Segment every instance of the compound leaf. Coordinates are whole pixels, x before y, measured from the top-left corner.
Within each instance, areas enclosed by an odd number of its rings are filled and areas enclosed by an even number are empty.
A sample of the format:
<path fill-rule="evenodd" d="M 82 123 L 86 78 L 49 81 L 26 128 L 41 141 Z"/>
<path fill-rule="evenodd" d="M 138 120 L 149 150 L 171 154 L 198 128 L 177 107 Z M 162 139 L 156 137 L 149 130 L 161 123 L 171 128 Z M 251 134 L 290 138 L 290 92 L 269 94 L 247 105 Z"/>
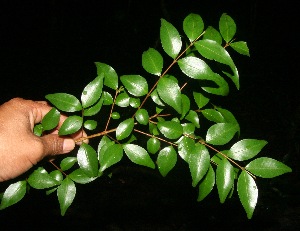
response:
<path fill-rule="evenodd" d="M 147 125 L 149 121 L 149 115 L 147 110 L 145 109 L 141 109 L 137 110 L 137 111 L 135 115 L 135 117 L 138 122 L 139 123 L 143 125 Z"/>
<path fill-rule="evenodd" d="M 152 154 L 155 154 L 160 148 L 160 142 L 157 138 L 153 137 L 151 137 L 147 142 L 147 151 Z"/>

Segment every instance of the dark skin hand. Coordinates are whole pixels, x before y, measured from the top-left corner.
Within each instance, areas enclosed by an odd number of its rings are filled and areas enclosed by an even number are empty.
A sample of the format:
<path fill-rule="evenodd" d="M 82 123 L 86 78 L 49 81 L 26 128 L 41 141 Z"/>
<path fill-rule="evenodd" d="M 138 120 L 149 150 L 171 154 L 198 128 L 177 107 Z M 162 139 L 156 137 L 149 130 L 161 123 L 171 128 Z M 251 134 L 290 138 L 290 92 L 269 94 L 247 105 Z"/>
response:
<path fill-rule="evenodd" d="M 86 135 L 83 131 L 70 136 L 62 137 L 58 136 L 58 129 L 67 117 L 62 115 L 58 127 L 52 131 L 52 132 L 41 137 L 36 136 L 33 132 L 34 125 L 41 121 L 46 114 L 53 108 L 44 101 L 37 101 L 27 100 L 20 98 L 14 98 L 0 106 L 0 182 L 12 179 L 24 173 L 40 161 L 47 157 L 54 158 L 55 155 L 68 153 L 75 148 L 75 140 Z"/>

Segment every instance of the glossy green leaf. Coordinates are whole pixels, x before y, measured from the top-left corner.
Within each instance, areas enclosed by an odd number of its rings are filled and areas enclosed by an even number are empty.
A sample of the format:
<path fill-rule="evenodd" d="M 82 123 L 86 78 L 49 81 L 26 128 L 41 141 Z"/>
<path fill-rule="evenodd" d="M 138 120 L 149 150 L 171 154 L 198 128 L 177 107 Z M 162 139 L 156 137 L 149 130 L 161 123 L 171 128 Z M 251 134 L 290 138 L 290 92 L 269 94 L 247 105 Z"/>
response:
<path fill-rule="evenodd" d="M 37 124 L 34 126 L 33 133 L 37 136 L 42 136 L 43 134 L 43 128 L 42 124 Z"/>
<path fill-rule="evenodd" d="M 146 95 L 148 92 L 148 84 L 145 78 L 139 75 L 124 75 L 120 77 L 120 79 L 122 83 L 129 93 L 133 95 L 138 97 Z"/>
<path fill-rule="evenodd" d="M 182 45 L 182 43 L 180 35 L 176 28 L 170 23 L 165 20 L 166 19 L 161 19 L 160 36 L 161 43 L 164 50 L 171 58 L 175 59 L 179 53 L 181 49 Z"/>
<path fill-rule="evenodd" d="M 143 67 L 148 73 L 153 74 L 159 76 L 161 75 L 161 73 L 163 66 L 163 59 L 160 53 L 156 50 L 152 48 L 149 48 L 147 51 L 143 52 L 142 57 L 142 65 Z"/>
<path fill-rule="evenodd" d="M 218 165 L 216 172 L 216 181 L 219 197 L 221 203 L 224 203 L 228 195 L 232 188 L 234 181 L 234 169 L 233 167 L 228 160 L 224 158 Z"/>
<path fill-rule="evenodd" d="M 158 122 L 157 125 L 158 128 L 161 133 L 167 138 L 172 139 L 176 139 L 180 137 L 183 133 L 183 129 L 180 123 L 179 122 L 171 121 L 165 121 L 161 122 Z"/>
<path fill-rule="evenodd" d="M 63 179 L 63 175 L 61 171 L 59 170 L 53 170 L 55 171 L 51 171 L 49 174 L 52 178 L 61 183 Z"/>
<path fill-rule="evenodd" d="M 260 177 L 265 178 L 273 178 L 286 173 L 291 172 L 292 172 L 292 169 L 288 166 L 281 162 L 271 158 L 265 157 L 260 157 L 250 162 L 245 168 L 253 174 Z"/>
<path fill-rule="evenodd" d="M 83 123 L 85 124 L 83 125 L 85 129 L 89 130 L 93 130 L 97 127 L 97 123 L 98 124 L 96 120 L 87 120 Z"/>
<path fill-rule="evenodd" d="M 85 173 L 86 175 L 90 177 L 94 177 L 97 176 L 98 172 L 98 160 L 96 151 L 88 144 L 84 143 L 82 143 L 77 153 L 77 160 L 80 167 Z"/>
<path fill-rule="evenodd" d="M 112 119 L 119 119 L 120 117 L 120 113 L 116 112 L 113 112 L 111 115 Z"/>
<path fill-rule="evenodd" d="M 103 154 L 102 159 L 101 157 L 100 167 L 100 171 L 103 172 L 104 170 L 117 163 L 122 159 L 123 155 L 123 149 L 122 145 L 118 144 L 113 144 L 107 148 Z"/>
<path fill-rule="evenodd" d="M 205 109 L 201 111 L 201 112 L 206 119 L 213 122 L 218 123 L 222 123 L 226 122 L 223 116 L 220 112 L 215 109 Z"/>
<path fill-rule="evenodd" d="M 230 47 L 231 47 L 240 54 L 245 55 L 250 57 L 249 49 L 246 42 L 240 41 L 236 42 L 234 42 L 230 43 Z"/>
<path fill-rule="evenodd" d="M 134 108 L 138 108 L 139 107 L 141 103 L 140 98 L 135 98 L 131 97 L 129 101 L 129 105 Z"/>
<path fill-rule="evenodd" d="M 161 100 L 158 94 L 156 89 L 154 90 L 153 91 L 150 96 L 151 96 L 152 99 L 154 103 L 155 103 L 160 106 L 165 106 L 165 105 Z"/>
<path fill-rule="evenodd" d="M 181 94 L 182 102 L 182 109 L 181 118 L 179 119 L 183 119 L 188 112 L 189 112 L 190 108 L 190 100 L 188 96 L 184 94 Z"/>
<path fill-rule="evenodd" d="M 102 74 L 104 74 L 104 85 L 111 88 L 115 90 L 118 88 L 118 76 L 115 70 L 110 66 L 104 63 L 99 62 L 95 62 L 95 63 L 97 70 L 97 75 L 99 76 Z"/>
<path fill-rule="evenodd" d="M 73 181 L 68 177 L 66 177 L 58 188 L 57 191 L 58 200 L 60 205 L 61 215 L 64 216 L 68 208 L 69 208 L 73 201 L 75 197 L 76 193 L 76 187 Z"/>
<path fill-rule="evenodd" d="M 188 162 L 189 158 L 189 157 L 194 149 L 195 145 L 195 141 L 192 139 L 188 137 L 184 136 L 178 142 L 178 153 L 181 158 L 187 162 Z"/>
<path fill-rule="evenodd" d="M 157 91 L 160 98 L 164 102 L 173 108 L 180 114 L 181 114 L 182 110 L 182 101 L 180 88 L 177 82 L 176 83 L 173 79 L 167 78 L 161 78 L 158 83 L 157 86 Z"/>
<path fill-rule="evenodd" d="M 199 202 L 203 200 L 203 199 L 207 197 L 212 190 L 215 184 L 215 173 L 211 165 L 210 165 L 208 170 L 206 174 L 203 179 L 199 185 L 199 191 L 197 201 Z"/>
<path fill-rule="evenodd" d="M 198 92 L 193 92 L 193 95 L 195 102 L 197 105 L 199 109 L 205 106 L 209 102 L 209 98 L 206 97 L 202 94 Z"/>
<path fill-rule="evenodd" d="M 2 210 L 17 203 L 24 198 L 24 197 L 26 193 L 26 185 L 27 185 L 25 180 L 21 181 L 18 181 L 9 185 L 7 189 L 5 191 L 2 197 L 0 206 L 0 210 Z"/>
<path fill-rule="evenodd" d="M 103 105 L 112 105 L 113 101 L 113 98 L 110 93 L 109 93 L 105 91 L 104 91 L 102 95 L 103 99 Z"/>
<path fill-rule="evenodd" d="M 77 158 L 75 157 L 65 157 L 60 163 L 60 167 L 62 171 L 64 171 L 68 170 L 73 167 L 76 162 L 77 162 Z"/>
<path fill-rule="evenodd" d="M 41 122 L 43 129 L 44 130 L 46 131 L 54 129 L 58 124 L 60 119 L 60 113 L 56 108 L 52 108 L 43 118 Z"/>
<path fill-rule="evenodd" d="M 95 180 L 96 179 L 98 178 L 96 177 L 90 177 L 86 175 L 83 169 L 80 168 L 75 170 L 69 174 L 68 175 L 69 178 L 75 182 L 81 184 L 86 184 L 91 182 Z"/>
<path fill-rule="evenodd" d="M 120 93 L 117 97 L 115 102 L 116 104 L 117 105 L 121 107 L 128 107 L 130 103 L 130 96 L 125 92 L 121 92 L 123 93 Z"/>
<path fill-rule="evenodd" d="M 81 95 L 81 99 L 82 105 L 83 108 L 87 108 L 91 106 L 97 102 L 102 94 L 102 93 L 104 74 L 100 74 L 100 75 L 96 77 L 96 78 L 86 85 Z"/>
<path fill-rule="evenodd" d="M 176 164 L 177 160 L 177 154 L 173 146 L 169 146 L 164 148 L 159 152 L 157 159 L 157 161 L 158 169 L 162 176 L 164 177 L 173 169 Z"/>
<path fill-rule="evenodd" d="M 64 93 L 56 93 L 52 94 L 49 94 L 45 96 L 46 99 L 58 109 L 65 112 L 72 112 L 81 111 L 82 109 L 82 107 L 80 101 L 74 96 L 70 94 Z"/>
<path fill-rule="evenodd" d="M 153 161 L 145 149 L 137 145 L 133 144 L 126 144 L 122 146 L 127 156 L 133 163 L 147 167 L 154 169 L 155 167 L 155 165 Z"/>
<path fill-rule="evenodd" d="M 122 140 L 126 138 L 131 134 L 134 127 L 134 120 L 133 118 L 129 118 L 125 120 L 119 124 L 116 130 L 116 136 L 117 140 Z"/>
<path fill-rule="evenodd" d="M 150 123 L 149 124 L 149 130 L 150 134 L 154 135 L 155 136 L 159 135 L 160 134 L 156 124 Z"/>
<path fill-rule="evenodd" d="M 232 40 L 236 32 L 236 25 L 234 21 L 230 16 L 225 13 L 223 13 L 220 18 L 219 23 L 219 29 L 222 36 L 227 43 Z"/>
<path fill-rule="evenodd" d="M 159 145 L 161 145 L 159 140 L 157 138 L 153 137 L 151 138 L 147 141 L 147 151 L 152 154 L 154 154 L 158 152 L 161 146 Z"/>
<path fill-rule="evenodd" d="M 189 156 L 188 162 L 191 175 L 192 179 L 192 186 L 195 187 L 204 176 L 208 170 L 208 169 L 210 165 L 210 156 L 208 151 L 204 145 L 197 143 L 194 147 Z"/>
<path fill-rule="evenodd" d="M 137 111 L 135 115 L 135 119 L 136 117 L 137 122 L 143 125 L 147 125 L 149 121 L 149 115 L 147 110 L 145 109 L 141 109 L 137 110 Z"/>
<path fill-rule="evenodd" d="M 212 26 L 208 26 L 203 37 L 203 39 L 207 39 L 216 41 L 217 43 L 221 45 L 223 40 L 221 35 L 218 30 L 217 30 L 213 27 Z"/>
<path fill-rule="evenodd" d="M 246 171 L 242 171 L 238 179 L 237 185 L 237 189 L 239 197 L 239 198 L 246 212 L 248 219 L 251 219 L 255 208 L 257 203 L 258 195 L 258 189 L 256 184 L 254 180 Z"/>
<path fill-rule="evenodd" d="M 195 42 L 195 46 L 198 52 L 204 57 L 211 60 L 214 60 L 220 63 L 227 65 L 232 69 L 233 75 L 228 76 L 228 78 L 229 76 L 235 85 L 236 85 L 237 89 L 239 89 L 239 75 L 236 67 L 232 59 L 227 51 L 219 44 L 215 41 L 206 39 L 207 40 L 202 40 Z"/>
<path fill-rule="evenodd" d="M 190 110 L 188 114 L 186 115 L 185 119 L 189 121 L 193 124 L 196 126 L 194 127 L 200 128 L 199 116 L 198 115 L 195 111 L 191 110 Z"/>
<path fill-rule="evenodd" d="M 204 23 L 200 15 L 192 13 L 191 13 L 184 19 L 183 24 L 183 29 L 185 33 L 191 42 L 193 41 L 200 36 L 204 29 Z"/>
<path fill-rule="evenodd" d="M 101 110 L 104 100 L 104 99 L 105 98 L 101 97 L 96 104 L 90 107 L 85 109 L 83 112 L 83 116 L 92 116 L 97 114 Z"/>
<path fill-rule="evenodd" d="M 239 128 L 240 127 L 236 124 L 228 123 L 219 123 L 212 125 L 207 131 L 206 138 L 206 142 L 215 145 L 223 145 L 229 142 L 234 136 L 237 132 Z"/>
<path fill-rule="evenodd" d="M 50 176 L 47 171 L 46 172 L 44 168 L 39 168 L 35 170 L 30 174 L 27 180 L 28 184 L 33 188 L 38 189 L 44 189 L 59 185 L 59 182 Z"/>
<path fill-rule="evenodd" d="M 69 116 L 63 123 L 59 130 L 58 134 L 61 135 L 67 135 L 72 134 L 80 130 L 82 126 L 83 122 L 83 121 L 82 117 L 74 115 L 73 116 Z"/>
<path fill-rule="evenodd" d="M 243 139 L 234 144 L 230 149 L 227 154 L 228 156 L 229 157 L 235 160 L 242 161 L 250 159 L 257 155 L 261 150 L 267 143 L 268 142 L 264 140 L 250 139 Z"/>
<path fill-rule="evenodd" d="M 185 123 L 181 124 L 183 128 L 183 134 L 190 135 L 190 136 L 194 134 L 195 130 L 195 128 L 196 128 L 194 124 L 190 123 Z"/>

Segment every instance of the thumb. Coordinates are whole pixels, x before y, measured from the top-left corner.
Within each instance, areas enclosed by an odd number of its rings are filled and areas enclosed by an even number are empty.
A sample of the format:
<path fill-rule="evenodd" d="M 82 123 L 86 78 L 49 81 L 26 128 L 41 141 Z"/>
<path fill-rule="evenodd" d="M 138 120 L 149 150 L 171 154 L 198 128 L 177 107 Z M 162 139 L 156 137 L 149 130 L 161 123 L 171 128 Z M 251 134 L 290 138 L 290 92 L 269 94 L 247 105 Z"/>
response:
<path fill-rule="evenodd" d="M 71 151 L 75 148 L 75 142 L 73 139 L 69 138 L 63 138 L 58 136 L 58 135 L 53 134 L 49 134 L 41 137 L 40 137 L 43 143 L 45 156 L 46 155 L 50 155 L 63 154 L 67 153 Z"/>

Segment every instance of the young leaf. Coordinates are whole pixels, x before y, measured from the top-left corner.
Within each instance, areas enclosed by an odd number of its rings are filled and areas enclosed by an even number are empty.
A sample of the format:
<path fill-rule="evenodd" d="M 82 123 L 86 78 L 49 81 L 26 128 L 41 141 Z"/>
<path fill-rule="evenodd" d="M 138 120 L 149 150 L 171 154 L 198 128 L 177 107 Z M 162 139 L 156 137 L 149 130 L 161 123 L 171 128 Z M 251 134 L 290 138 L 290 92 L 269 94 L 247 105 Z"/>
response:
<path fill-rule="evenodd" d="M 81 184 L 86 184 L 91 182 L 95 180 L 99 176 L 95 177 L 90 177 L 86 175 L 83 169 L 79 168 L 80 169 L 77 169 L 72 172 L 68 175 L 69 178 L 75 182 Z"/>
<path fill-rule="evenodd" d="M 133 144 L 126 144 L 122 146 L 127 156 L 133 163 L 147 167 L 154 169 L 155 167 L 155 165 L 153 161 L 145 149 L 137 145 Z"/>
<path fill-rule="evenodd" d="M 180 123 L 179 122 L 171 121 L 165 121 L 161 122 L 158 122 L 157 125 L 158 128 L 161 133 L 167 138 L 172 139 L 176 139 L 180 137 L 183 133 L 183 129 Z"/>
<path fill-rule="evenodd" d="M 2 210 L 6 208 L 19 202 L 25 196 L 26 192 L 26 185 L 27 185 L 25 180 L 21 181 L 18 181 L 14 183 L 9 185 L 7 189 L 5 191 L 2 198 L 0 206 L 0 210 Z"/>
<path fill-rule="evenodd" d="M 83 143 L 82 143 L 78 151 L 77 156 L 77 160 L 80 167 L 88 177 L 93 177 L 97 176 L 98 172 L 98 161 L 96 152 L 89 144 Z"/>
<path fill-rule="evenodd" d="M 170 23 L 165 20 L 166 19 L 161 19 L 160 36 L 161 43 L 164 50 L 171 58 L 175 59 L 179 53 L 181 49 L 182 45 L 181 37 L 180 37 L 179 33 L 175 27 Z"/>
<path fill-rule="evenodd" d="M 209 98 L 206 97 L 202 94 L 198 92 L 193 92 L 193 95 L 195 102 L 197 105 L 199 109 L 205 106 L 209 102 Z"/>
<path fill-rule="evenodd" d="M 100 171 L 103 172 L 104 170 L 117 163 L 122 159 L 123 155 L 123 149 L 121 145 L 119 144 L 114 144 L 110 146 L 105 150 L 101 159 L 100 166 Z"/>
<path fill-rule="evenodd" d="M 61 170 L 64 171 L 68 170 L 73 167 L 76 162 L 77 162 L 77 158 L 75 157 L 67 157 L 65 158 L 61 161 L 60 166 Z"/>
<path fill-rule="evenodd" d="M 217 30 L 211 26 L 208 26 L 203 37 L 203 39 L 207 39 L 216 41 L 217 43 L 221 45 L 223 40 L 221 35 L 218 30 Z"/>
<path fill-rule="evenodd" d="M 234 136 L 238 129 L 239 128 L 237 124 L 227 123 L 219 123 L 212 125 L 207 131 L 206 138 L 206 142 L 215 145 L 223 145 L 229 142 Z"/>
<path fill-rule="evenodd" d="M 258 195 L 258 189 L 256 184 L 254 180 L 246 171 L 242 171 L 238 179 L 237 185 L 237 189 L 240 200 L 246 212 L 248 219 L 251 219 L 255 208 L 257 203 Z"/>
<path fill-rule="evenodd" d="M 115 90 L 118 88 L 118 76 L 115 70 L 110 66 L 104 63 L 99 62 L 95 62 L 95 63 L 97 70 L 97 75 L 100 76 L 102 75 L 100 74 L 104 74 L 104 85 Z"/>
<path fill-rule="evenodd" d="M 204 176 L 206 173 L 210 165 L 210 156 L 208 151 L 204 145 L 198 143 L 198 144 L 195 145 L 193 150 L 192 151 L 189 156 L 188 162 L 191 174 L 192 180 L 192 186 L 195 187 Z"/>
<path fill-rule="evenodd" d="M 58 134 L 61 135 L 67 135 L 72 134 L 80 130 L 82 126 L 83 121 L 82 117 L 74 115 L 73 116 L 69 116 L 63 123 L 59 130 Z"/>
<path fill-rule="evenodd" d="M 85 109 L 83 112 L 83 116 L 92 116 L 98 113 L 101 109 L 104 101 L 104 97 L 101 97 L 99 101 L 94 105 L 90 107 Z"/>
<path fill-rule="evenodd" d="M 173 79 L 164 77 L 159 80 L 157 87 L 157 91 L 160 98 L 167 104 L 173 108 L 174 108 L 180 115 L 182 111 L 182 101 L 180 88 L 178 84 Z"/>
<path fill-rule="evenodd" d="M 128 91 L 131 94 L 138 97 L 146 95 L 148 92 L 148 84 L 145 78 L 139 75 L 124 75 L 120 77 L 120 79 L 124 86 Z"/>
<path fill-rule="evenodd" d="M 116 130 L 116 136 L 117 140 L 121 140 L 127 138 L 131 133 L 134 127 L 134 120 L 133 118 L 129 118 L 125 120 L 119 124 Z"/>
<path fill-rule="evenodd" d="M 177 160 L 177 155 L 175 149 L 174 150 L 173 146 L 168 146 L 161 150 L 158 155 L 157 160 L 158 169 L 162 176 L 164 177 L 173 169 L 176 164 Z"/>
<path fill-rule="evenodd" d="M 153 74 L 159 76 L 161 75 L 161 73 L 163 66 L 163 59 L 160 53 L 156 50 L 152 48 L 149 48 L 147 51 L 143 52 L 142 57 L 142 65 L 143 67 L 148 73 Z"/>
<path fill-rule="evenodd" d="M 199 185 L 199 192 L 197 200 L 199 202 L 203 200 L 212 190 L 215 184 L 215 173 L 211 165 L 210 165 L 208 170 L 203 180 L 202 181 Z"/>
<path fill-rule="evenodd" d="M 236 32 L 236 25 L 234 21 L 230 16 L 225 13 L 223 13 L 220 18 L 219 22 L 219 26 L 220 32 L 222 36 L 226 42 L 227 43 L 232 40 Z"/>
<path fill-rule="evenodd" d="M 194 41 L 203 31 L 204 27 L 204 23 L 200 15 L 192 13 L 191 13 L 184 19 L 183 24 L 183 29 L 188 38 L 189 38 L 190 42 Z"/>
<path fill-rule="evenodd" d="M 292 169 L 286 165 L 281 162 L 271 158 L 265 157 L 260 157 L 250 162 L 245 168 L 252 173 L 257 176 L 264 178 L 273 178 L 286 173 L 291 172 L 292 172 Z"/>
<path fill-rule="evenodd" d="M 135 115 L 135 117 L 138 122 L 139 123 L 143 125 L 147 125 L 149 121 L 149 115 L 147 110 L 145 109 L 141 109 L 137 110 L 137 111 Z"/>
<path fill-rule="evenodd" d="M 46 131 L 54 129 L 58 124 L 59 122 L 60 117 L 60 113 L 56 108 L 52 108 L 43 118 L 41 122 L 43 129 L 44 130 Z"/>
<path fill-rule="evenodd" d="M 46 172 L 44 168 L 39 168 L 35 170 L 30 174 L 27 180 L 28 184 L 33 188 L 38 189 L 44 189 L 59 185 L 60 183 L 49 175 L 47 171 Z"/>
<path fill-rule="evenodd" d="M 68 177 L 66 177 L 62 182 L 60 186 L 58 187 L 57 192 L 58 200 L 60 205 L 61 215 L 64 216 L 67 210 L 72 203 L 75 197 L 76 193 L 76 187 L 73 181 Z"/>
<path fill-rule="evenodd" d="M 245 55 L 250 57 L 249 49 L 246 42 L 240 41 L 236 42 L 234 42 L 230 43 L 230 47 L 231 47 L 240 54 Z"/>
<path fill-rule="evenodd" d="M 265 140 L 248 139 L 244 139 L 240 141 L 239 141 L 233 145 L 230 149 L 227 154 L 228 156 L 229 157 L 235 160 L 242 161 L 250 159 L 257 155 L 261 150 L 267 143 Z"/>
<path fill-rule="evenodd" d="M 81 99 L 82 105 L 83 108 L 87 108 L 91 106 L 97 102 L 99 100 L 102 93 L 103 83 L 103 79 L 104 77 L 103 72 L 102 74 L 98 76 L 85 87 L 81 95 Z"/>
<path fill-rule="evenodd" d="M 195 141 L 192 139 L 188 137 L 184 136 L 178 142 L 178 153 L 182 159 L 188 162 L 190 156 L 195 146 Z"/>
<path fill-rule="evenodd" d="M 152 154 L 155 154 L 160 148 L 160 141 L 156 138 L 153 137 L 151 138 L 147 141 L 147 151 Z"/>
<path fill-rule="evenodd" d="M 228 195 L 232 188 L 234 181 L 234 169 L 233 167 L 228 160 L 224 158 L 218 165 L 216 172 L 216 180 L 220 203 L 224 203 Z"/>
<path fill-rule="evenodd" d="M 52 94 L 49 94 L 45 96 L 46 99 L 58 109 L 65 112 L 72 112 L 81 111 L 82 109 L 82 107 L 80 101 L 74 96 L 70 94 L 64 93 L 56 93 Z"/>

